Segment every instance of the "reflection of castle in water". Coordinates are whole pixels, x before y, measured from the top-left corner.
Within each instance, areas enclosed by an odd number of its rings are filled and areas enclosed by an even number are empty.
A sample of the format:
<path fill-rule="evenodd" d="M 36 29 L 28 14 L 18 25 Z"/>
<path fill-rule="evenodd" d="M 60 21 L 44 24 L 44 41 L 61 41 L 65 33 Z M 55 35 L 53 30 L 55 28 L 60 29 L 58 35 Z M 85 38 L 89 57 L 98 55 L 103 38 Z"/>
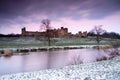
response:
<path fill-rule="evenodd" d="M 62 37 L 73 36 L 73 34 L 72 35 L 69 31 L 68 33 L 68 28 L 61 27 L 59 30 L 59 28 L 57 29 L 51 29 L 50 31 L 50 35 L 54 37 Z M 25 26 L 23 29 L 22 27 L 22 36 L 45 36 L 46 34 L 45 30 L 44 32 L 40 32 L 36 31 L 37 32 L 30 31 L 26 31 L 26 30 Z M 76 34 L 74 36 L 83 37 L 87 37 L 87 31 L 86 31 L 82 33 L 81 31 Z"/>

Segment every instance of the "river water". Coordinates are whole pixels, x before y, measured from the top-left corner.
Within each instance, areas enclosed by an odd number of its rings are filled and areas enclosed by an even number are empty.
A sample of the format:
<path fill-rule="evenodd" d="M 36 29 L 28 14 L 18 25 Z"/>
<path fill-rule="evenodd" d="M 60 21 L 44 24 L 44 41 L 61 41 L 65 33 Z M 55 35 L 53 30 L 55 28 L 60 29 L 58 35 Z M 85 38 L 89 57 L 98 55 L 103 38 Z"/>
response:
<path fill-rule="evenodd" d="M 64 66 L 75 64 L 85 63 L 89 62 L 93 62 L 97 60 L 96 59 L 101 57 L 104 56 L 108 56 L 108 54 L 101 50 L 91 49 L 73 49 L 71 50 L 64 50 L 50 51 L 34 52 L 29 52 L 29 54 L 27 55 L 14 55 L 10 57 L 0 57 L 0 74 L 5 74 L 14 73 L 30 71 L 34 71 L 46 69 L 56 68 L 60 68 Z"/>

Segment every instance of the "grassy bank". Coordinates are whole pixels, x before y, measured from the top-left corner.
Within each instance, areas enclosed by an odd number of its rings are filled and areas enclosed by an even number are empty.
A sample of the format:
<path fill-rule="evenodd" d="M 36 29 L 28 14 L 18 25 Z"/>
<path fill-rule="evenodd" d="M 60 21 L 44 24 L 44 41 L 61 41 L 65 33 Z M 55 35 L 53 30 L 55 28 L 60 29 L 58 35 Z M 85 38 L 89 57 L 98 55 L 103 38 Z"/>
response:
<path fill-rule="evenodd" d="M 47 41 L 41 40 L 39 40 L 34 37 L 12 37 L 8 38 L 2 37 L 0 39 L 0 48 L 15 48 L 30 47 L 40 47 L 47 46 Z M 83 45 L 97 45 L 97 43 L 95 39 L 95 37 L 80 38 L 74 37 L 72 38 L 57 38 L 53 41 L 51 43 L 52 46 L 71 46 L 78 45 L 76 46 Z M 111 45 L 109 44 L 114 43 L 116 42 L 120 43 L 120 40 L 116 39 L 103 38 L 100 43 L 100 45 Z"/>

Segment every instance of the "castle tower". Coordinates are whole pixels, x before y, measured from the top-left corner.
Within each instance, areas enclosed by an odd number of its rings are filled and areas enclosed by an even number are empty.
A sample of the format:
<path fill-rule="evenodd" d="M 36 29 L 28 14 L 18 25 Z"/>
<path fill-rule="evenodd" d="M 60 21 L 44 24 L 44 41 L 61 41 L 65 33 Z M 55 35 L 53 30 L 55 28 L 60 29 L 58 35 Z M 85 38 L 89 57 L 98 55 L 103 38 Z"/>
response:
<path fill-rule="evenodd" d="M 25 36 L 26 32 L 26 28 L 24 28 L 26 27 L 22 28 L 22 33 L 21 31 L 22 36 Z"/>

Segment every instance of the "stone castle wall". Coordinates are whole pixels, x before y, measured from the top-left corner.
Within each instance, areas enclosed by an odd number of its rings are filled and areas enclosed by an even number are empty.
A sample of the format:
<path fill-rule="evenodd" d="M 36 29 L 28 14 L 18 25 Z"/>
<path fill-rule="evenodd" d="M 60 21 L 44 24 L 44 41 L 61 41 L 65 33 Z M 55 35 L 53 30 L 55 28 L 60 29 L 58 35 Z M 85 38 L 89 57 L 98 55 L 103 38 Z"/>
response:
<path fill-rule="evenodd" d="M 61 29 L 56 29 L 50 30 L 50 35 L 54 37 L 64 37 L 68 35 L 68 29 L 63 27 L 59 28 Z M 22 28 L 22 30 L 21 35 L 24 36 L 45 36 L 46 34 L 46 32 L 36 32 L 38 31 L 34 32 L 30 31 L 26 31 L 26 28 Z"/>
<path fill-rule="evenodd" d="M 80 30 L 76 35 L 80 37 L 87 37 L 87 31 L 81 32 Z"/>
<path fill-rule="evenodd" d="M 62 37 L 71 36 L 72 34 L 68 32 L 68 28 L 61 27 L 61 28 L 48 30 L 50 31 L 49 35 L 53 37 Z M 30 31 L 26 31 L 26 28 L 22 28 L 22 34 L 21 32 L 22 36 L 44 36 L 48 33 L 44 32 L 40 32 L 36 31 L 37 32 Z M 81 32 L 80 30 L 78 33 L 73 36 L 82 37 L 87 37 L 87 31 Z"/>

